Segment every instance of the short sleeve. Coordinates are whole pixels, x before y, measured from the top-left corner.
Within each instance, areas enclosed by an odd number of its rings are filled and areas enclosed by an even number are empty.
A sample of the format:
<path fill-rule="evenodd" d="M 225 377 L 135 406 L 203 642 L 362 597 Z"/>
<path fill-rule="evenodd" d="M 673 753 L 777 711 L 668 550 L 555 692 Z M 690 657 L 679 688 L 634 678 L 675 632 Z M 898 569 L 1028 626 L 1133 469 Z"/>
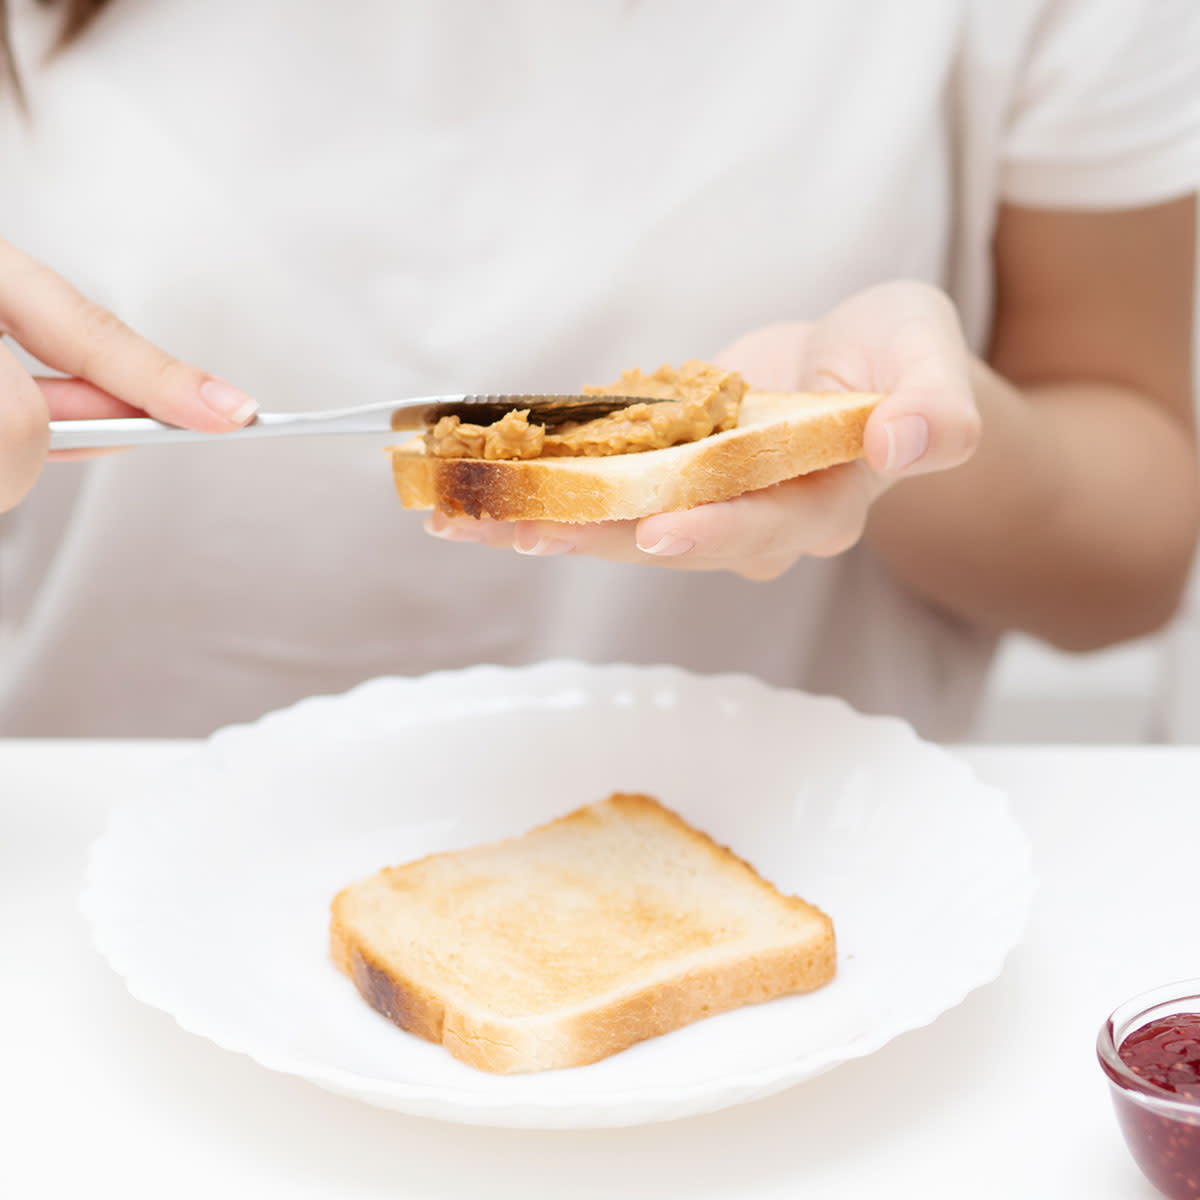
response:
<path fill-rule="evenodd" d="M 1005 200 L 1032 207 L 1110 208 L 1143 206 L 1193 192 L 1200 186 L 1200 0 L 1051 0 L 1032 34 L 1008 117 L 1002 151 L 1000 190 Z"/>

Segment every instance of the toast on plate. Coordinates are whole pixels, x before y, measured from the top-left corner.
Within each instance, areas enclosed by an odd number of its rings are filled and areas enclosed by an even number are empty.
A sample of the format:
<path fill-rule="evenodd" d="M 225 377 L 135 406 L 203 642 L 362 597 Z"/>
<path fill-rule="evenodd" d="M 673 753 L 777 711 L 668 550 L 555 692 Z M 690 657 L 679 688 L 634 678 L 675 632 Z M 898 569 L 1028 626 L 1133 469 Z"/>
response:
<path fill-rule="evenodd" d="M 788 993 L 811 991 L 832 979 L 837 965 L 831 918 L 801 899 L 782 894 L 744 862 L 647 795 L 615 794 L 515 838 L 390 867 L 341 891 L 332 903 L 331 955 L 369 1004 L 404 1029 L 443 1046 L 466 1064 L 499 1074 L 582 1066 L 707 1016 Z"/>

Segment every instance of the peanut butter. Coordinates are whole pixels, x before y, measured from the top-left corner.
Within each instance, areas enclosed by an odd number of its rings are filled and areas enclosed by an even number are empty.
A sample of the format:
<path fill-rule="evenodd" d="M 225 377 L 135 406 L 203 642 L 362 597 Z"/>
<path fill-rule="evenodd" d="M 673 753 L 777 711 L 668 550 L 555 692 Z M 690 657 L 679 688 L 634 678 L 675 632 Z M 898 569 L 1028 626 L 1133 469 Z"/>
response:
<path fill-rule="evenodd" d="M 487 426 L 464 423 L 456 416 L 442 417 L 425 436 L 427 453 L 435 457 L 487 459 L 491 460 L 536 458 L 541 456 L 546 438 L 546 428 L 528 421 L 528 409 L 506 413 L 499 421 Z"/>
<path fill-rule="evenodd" d="M 635 404 L 598 419 L 560 425 L 551 431 L 530 422 L 528 409 L 509 413 L 492 425 L 482 426 L 461 422 L 457 417 L 442 418 L 426 435 L 426 450 L 431 456 L 494 459 L 528 459 L 541 457 L 600 456 L 638 452 L 694 441 L 735 426 L 746 385 L 740 376 L 704 362 L 690 361 L 677 369 L 664 365 L 649 376 L 636 369 L 626 372 L 611 386 L 583 388 L 585 395 L 637 395 L 657 402 Z"/>

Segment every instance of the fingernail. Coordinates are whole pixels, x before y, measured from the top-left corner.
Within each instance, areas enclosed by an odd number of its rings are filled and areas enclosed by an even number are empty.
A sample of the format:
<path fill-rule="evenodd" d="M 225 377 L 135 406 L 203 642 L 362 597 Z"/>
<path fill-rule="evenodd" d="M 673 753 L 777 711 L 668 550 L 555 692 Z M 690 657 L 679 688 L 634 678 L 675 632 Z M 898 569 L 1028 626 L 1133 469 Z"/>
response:
<path fill-rule="evenodd" d="M 258 403 L 236 388 L 222 380 L 216 379 L 208 379 L 200 386 L 199 393 L 204 404 L 216 414 L 234 424 L 242 424 L 258 410 Z"/>
<path fill-rule="evenodd" d="M 543 539 L 538 540 L 533 546 L 527 549 L 520 546 L 513 547 L 520 553 L 531 556 L 552 556 L 570 553 L 573 548 L 571 543 L 557 539 Z"/>
<path fill-rule="evenodd" d="M 692 550 L 695 544 L 692 540 L 684 538 L 669 533 L 664 535 L 652 545 L 639 547 L 644 553 L 662 556 L 676 556 L 684 554 Z"/>
<path fill-rule="evenodd" d="M 885 426 L 888 448 L 885 470 L 889 472 L 899 472 L 915 464 L 927 450 L 929 445 L 929 427 L 925 418 L 915 413 L 893 419 Z"/>
<path fill-rule="evenodd" d="M 476 542 L 480 540 L 483 532 L 476 522 L 468 522 L 464 520 L 452 521 L 442 514 L 435 511 L 425 522 L 424 529 L 429 534 L 444 540 L 464 542 Z"/>
<path fill-rule="evenodd" d="M 573 549 L 573 544 L 566 540 L 543 536 L 535 529 L 518 527 L 513 540 L 513 548 L 519 553 L 531 556 L 549 556 L 565 554 Z"/>

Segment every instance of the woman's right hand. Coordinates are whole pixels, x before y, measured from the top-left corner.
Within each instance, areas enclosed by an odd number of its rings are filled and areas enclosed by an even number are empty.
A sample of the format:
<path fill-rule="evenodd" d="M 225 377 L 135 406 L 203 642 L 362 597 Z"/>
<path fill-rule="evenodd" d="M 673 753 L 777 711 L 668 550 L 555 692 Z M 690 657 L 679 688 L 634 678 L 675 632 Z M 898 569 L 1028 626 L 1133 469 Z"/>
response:
<path fill-rule="evenodd" d="M 256 411 L 256 402 L 223 380 L 177 360 L 133 332 L 108 311 L 89 300 L 48 268 L 0 239 L 0 337 L 6 335 L 47 366 L 63 373 L 67 378 L 35 378 L 25 371 L 16 357 L 0 341 L 0 513 L 15 507 L 33 486 L 47 457 L 81 457 L 87 451 L 48 455 L 49 420 L 148 415 L 173 424 L 217 434 L 244 425 Z"/>

